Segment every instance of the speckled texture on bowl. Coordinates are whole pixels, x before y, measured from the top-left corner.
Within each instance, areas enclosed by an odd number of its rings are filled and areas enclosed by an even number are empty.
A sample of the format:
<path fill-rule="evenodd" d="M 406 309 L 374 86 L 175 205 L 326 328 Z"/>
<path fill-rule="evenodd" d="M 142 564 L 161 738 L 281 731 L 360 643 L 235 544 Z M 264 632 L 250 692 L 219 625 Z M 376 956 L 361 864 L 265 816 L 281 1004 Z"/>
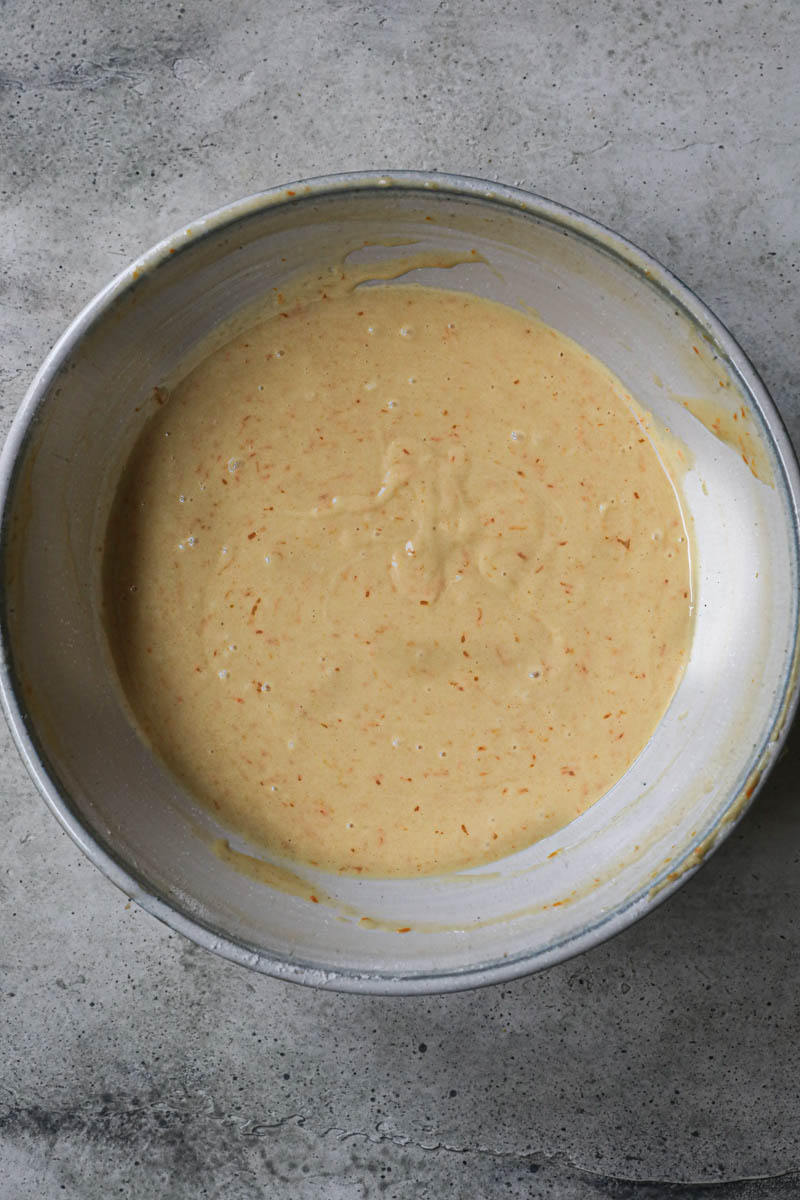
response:
<path fill-rule="evenodd" d="M 380 992 L 423 992 L 477 986 L 542 968 L 609 937 L 652 907 L 694 869 L 741 815 L 776 755 L 797 700 L 798 577 L 797 466 L 779 418 L 741 349 L 690 292 L 645 254 L 585 218 L 520 191 L 460 178 L 399 173 L 389 176 L 338 176 L 267 192 L 199 220 L 147 254 L 105 289 L 64 335 L 37 376 L 11 431 L 0 468 L 3 508 L 2 696 L 20 751 L 51 809 L 92 860 L 141 905 L 202 945 L 259 970 L 323 987 Z M 447 273 L 446 284 L 527 306 L 594 352 L 690 448 L 693 464 L 682 482 L 697 541 L 697 629 L 687 674 L 654 739 L 620 783 L 577 822 L 512 859 L 445 880 L 316 880 L 340 905 L 313 905 L 240 874 L 211 851 L 214 824 L 150 754 L 129 722 L 114 679 L 99 616 L 99 551 L 113 486 L 146 412 L 151 391 L 219 324 L 282 280 L 339 252 L 369 243 L 377 257 L 398 237 L 429 247 L 478 248 L 489 266 L 474 263 Z M 768 463 L 758 480 L 735 452 L 686 411 L 678 398 L 711 396 L 718 405 L 743 406 Z M 422 272 L 420 281 L 438 282 L 436 272 Z"/>

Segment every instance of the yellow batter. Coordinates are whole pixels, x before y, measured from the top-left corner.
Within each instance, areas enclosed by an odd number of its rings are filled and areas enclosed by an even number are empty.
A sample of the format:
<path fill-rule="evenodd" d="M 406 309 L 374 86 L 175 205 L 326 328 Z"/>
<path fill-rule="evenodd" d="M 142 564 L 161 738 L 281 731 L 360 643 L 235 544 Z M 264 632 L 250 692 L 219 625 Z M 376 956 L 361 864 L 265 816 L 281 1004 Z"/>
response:
<path fill-rule="evenodd" d="M 403 285 L 360 288 L 292 306 L 210 356 L 183 381 L 146 427 L 121 486 L 106 550 L 109 627 L 123 685 L 139 721 L 161 756 L 223 823 L 279 854 L 338 872 L 401 876 L 459 869 L 508 855 L 569 822 L 602 795 L 626 770 L 652 735 L 681 677 L 691 639 L 689 546 L 677 496 L 632 400 L 609 372 L 578 345 L 516 311 L 461 293 Z"/>

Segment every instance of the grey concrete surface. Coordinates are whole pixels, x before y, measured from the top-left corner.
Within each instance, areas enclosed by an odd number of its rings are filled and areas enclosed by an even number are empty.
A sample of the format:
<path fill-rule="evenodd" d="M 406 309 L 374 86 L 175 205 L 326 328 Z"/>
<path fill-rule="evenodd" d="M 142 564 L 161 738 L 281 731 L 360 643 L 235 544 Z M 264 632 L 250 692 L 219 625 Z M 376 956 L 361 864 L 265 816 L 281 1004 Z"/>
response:
<path fill-rule="evenodd" d="M 256 977 L 201 952 L 132 906 L 81 855 L 43 808 L 4 729 L 0 735 L 0 1196 L 15 1200 L 124 1197 L 334 1200 L 368 1197 L 540 1197 L 555 1200 L 757 1200 L 800 1196 L 800 734 L 796 736 L 753 811 L 699 875 L 648 919 L 601 948 L 539 976 L 482 992 L 413 1000 L 326 996 Z M 265 186 L 340 169 L 408 167 L 456 171 L 518 183 L 596 216 L 651 251 L 698 291 L 750 351 L 797 441 L 800 436 L 799 297 L 800 7 L 791 0 L 462 2 L 335 0 L 150 1 L 4 0 L 0 12 L 0 417 L 4 433 L 45 351 L 80 307 L 132 257 L 192 217 Z"/>

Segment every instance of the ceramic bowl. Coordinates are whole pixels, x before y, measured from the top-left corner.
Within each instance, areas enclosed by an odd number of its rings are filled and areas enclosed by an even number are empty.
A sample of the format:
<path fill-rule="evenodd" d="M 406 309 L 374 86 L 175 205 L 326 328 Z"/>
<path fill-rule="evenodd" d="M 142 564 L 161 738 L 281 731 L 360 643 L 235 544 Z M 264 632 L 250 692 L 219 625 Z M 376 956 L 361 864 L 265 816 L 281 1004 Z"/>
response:
<path fill-rule="evenodd" d="M 53 813 L 93 862 L 142 907 L 203 946 L 259 971 L 309 984 L 358 992 L 425 993 L 493 983 L 543 968 L 603 941 L 648 911 L 689 876 L 741 817 L 777 754 L 796 703 L 798 630 L 798 472 L 792 449 L 777 412 L 740 347 L 700 301 L 664 268 L 616 234 L 552 202 L 509 188 L 465 178 L 401 173 L 333 176 L 266 192 L 202 218 L 155 247 L 110 283 L 72 324 L 42 366 L 16 418 L 0 461 L 3 655 L 0 683 L 7 718 L 26 764 Z M 220 828 L 155 757 L 137 732 L 118 688 L 101 618 L 101 564 L 105 527 L 116 482 L 148 412 L 154 388 L 177 371 L 220 325 L 292 277 L 350 253 L 376 262 L 401 251 L 398 243 L 461 253 L 477 248 L 480 260 L 447 271 L 423 270 L 410 277 L 530 308 L 602 360 L 685 448 L 687 467 L 679 484 L 694 527 L 696 623 L 690 660 L 674 699 L 651 741 L 622 779 L 584 815 L 544 841 L 500 862 L 447 877 L 406 880 L 338 879 L 299 869 L 327 902 L 315 904 L 218 855 L 214 839 L 225 835 L 242 853 L 259 854 Z"/>

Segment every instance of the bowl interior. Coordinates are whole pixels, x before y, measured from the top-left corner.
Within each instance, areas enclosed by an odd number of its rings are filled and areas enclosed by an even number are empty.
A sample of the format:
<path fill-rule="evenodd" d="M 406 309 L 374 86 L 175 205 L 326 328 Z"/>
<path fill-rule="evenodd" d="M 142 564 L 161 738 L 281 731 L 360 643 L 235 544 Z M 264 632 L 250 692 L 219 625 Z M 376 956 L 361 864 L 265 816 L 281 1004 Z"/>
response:
<path fill-rule="evenodd" d="M 798 559 L 794 461 L 774 410 L 738 347 L 690 295 L 645 257 L 582 219 L 517 193 L 408 180 L 386 187 L 378 180 L 262 197 L 184 231 L 121 277 L 75 324 L 40 372 L 6 449 L 7 494 L 3 528 L 5 661 L 2 687 L 19 743 L 50 804 L 91 857 L 145 906 L 211 948 L 267 971 L 323 985 L 380 991 L 452 988 L 506 977 L 546 965 L 619 930 L 696 863 L 746 804 L 775 747 L 795 696 Z M 116 480 L 152 403 L 153 389 L 178 370 L 219 326 L 289 279 L 350 254 L 375 262 L 410 252 L 398 242 L 482 258 L 451 269 L 420 269 L 404 280 L 433 283 L 528 307 L 599 357 L 690 452 L 680 486 L 694 526 L 696 627 L 691 658 L 672 705 L 646 749 L 619 783 L 577 821 L 522 853 L 483 868 L 445 878 L 388 881 L 336 879 L 301 870 L 331 902 L 318 904 L 269 885 L 214 853 L 213 837 L 228 836 L 238 850 L 258 854 L 214 824 L 141 741 L 119 693 L 100 617 L 100 565 L 104 531 Z M 757 477 L 742 457 L 741 428 L 758 444 Z"/>

